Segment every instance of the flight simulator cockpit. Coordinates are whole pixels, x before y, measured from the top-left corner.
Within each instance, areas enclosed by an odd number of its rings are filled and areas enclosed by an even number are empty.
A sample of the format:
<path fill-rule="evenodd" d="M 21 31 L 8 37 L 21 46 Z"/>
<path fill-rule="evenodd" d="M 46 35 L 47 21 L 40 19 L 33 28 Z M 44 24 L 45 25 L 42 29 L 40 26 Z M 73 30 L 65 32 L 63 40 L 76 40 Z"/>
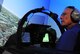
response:
<path fill-rule="evenodd" d="M 53 53 L 51 51 L 47 52 L 44 51 L 47 49 L 47 50 L 51 49 L 52 47 L 54 50 L 56 43 L 55 45 L 57 37 L 56 34 L 57 36 L 56 31 L 56 30 L 52 28 L 51 29 L 51 25 L 41 24 L 29 23 L 28 17 L 29 19 L 30 15 L 30 14 L 34 14 L 32 16 L 36 13 L 42 13 L 49 16 L 50 17 L 55 21 L 59 28 L 61 33 L 65 32 L 64 31 L 64 30 L 61 26 L 58 20 L 57 21 L 58 15 L 57 14 L 45 9 L 44 7 L 40 7 L 42 8 L 38 8 L 31 10 L 25 14 L 22 18 L 23 19 L 20 19 L 19 23 L 18 21 L 18 26 L 17 31 L 15 35 L 11 35 L 13 36 L 10 38 L 14 39 L 13 41 L 13 43 L 15 39 L 16 41 L 14 42 L 17 44 L 8 45 L 11 43 L 7 43 L 13 40 L 6 41 L 8 42 L 5 44 L 5 47 L 2 47 L 13 54 L 19 54 L 17 53 L 21 54 L 19 53 L 28 54 L 26 53 L 31 54 L 35 54 L 35 53 L 40 54 L 49 53 L 47 54 L 51 53 L 49 54 Z M 43 41 L 45 34 L 48 34 L 48 41 Z M 48 49 L 46 48 L 49 48 L 50 49 Z M 40 51 L 35 51 L 38 50 Z M 42 51 L 41 53 L 39 52 Z"/>

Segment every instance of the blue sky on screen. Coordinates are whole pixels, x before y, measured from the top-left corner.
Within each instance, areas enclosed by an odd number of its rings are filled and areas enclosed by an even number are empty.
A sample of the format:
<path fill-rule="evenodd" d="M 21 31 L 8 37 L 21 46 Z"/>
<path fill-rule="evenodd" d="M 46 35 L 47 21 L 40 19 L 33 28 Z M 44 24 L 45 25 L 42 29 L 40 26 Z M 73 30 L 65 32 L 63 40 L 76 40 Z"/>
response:
<path fill-rule="evenodd" d="M 42 7 L 43 6 L 48 9 L 49 8 L 49 4 L 50 2 L 49 1 L 51 0 L 45 0 L 47 1 L 43 0 L 36 0 L 38 1 L 32 0 L 4 0 L 3 5 L 3 6 L 13 13 L 16 14 L 19 18 L 23 18 L 21 17 L 27 12 L 33 9 Z"/>

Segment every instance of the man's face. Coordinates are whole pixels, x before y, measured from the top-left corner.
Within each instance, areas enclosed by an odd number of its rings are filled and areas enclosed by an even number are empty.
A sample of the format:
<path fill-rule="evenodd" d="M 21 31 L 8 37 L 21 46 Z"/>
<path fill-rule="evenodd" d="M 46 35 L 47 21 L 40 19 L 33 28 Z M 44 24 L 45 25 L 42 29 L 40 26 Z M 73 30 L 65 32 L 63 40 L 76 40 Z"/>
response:
<path fill-rule="evenodd" d="M 70 15 L 72 11 L 72 9 L 68 8 L 66 8 L 63 13 L 62 13 L 60 17 L 61 21 L 61 25 L 63 26 L 67 26 L 71 24 L 72 23 Z"/>

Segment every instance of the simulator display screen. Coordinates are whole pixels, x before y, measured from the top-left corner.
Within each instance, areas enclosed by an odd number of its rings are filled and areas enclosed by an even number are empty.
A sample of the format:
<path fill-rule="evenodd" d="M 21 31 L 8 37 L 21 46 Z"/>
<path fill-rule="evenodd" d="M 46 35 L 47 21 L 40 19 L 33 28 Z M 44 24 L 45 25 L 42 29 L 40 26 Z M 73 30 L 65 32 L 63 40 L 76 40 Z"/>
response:
<path fill-rule="evenodd" d="M 47 9 L 49 10 L 50 4 L 50 0 L 47 1 L 43 0 L 42 1 L 41 3 L 41 0 L 36 1 L 34 0 L 29 1 L 31 0 L 23 0 L 25 1 L 19 0 L 0 0 L 0 46 L 6 45 L 5 44 L 6 42 L 12 34 L 16 33 L 18 24 L 18 22 L 25 14 L 26 13 L 31 10 L 37 8 L 41 8 L 43 6 Z M 54 21 L 55 20 L 52 20 L 49 16 L 45 15 L 40 14 L 42 15 L 38 16 L 35 16 L 35 15 L 31 18 L 27 19 L 29 20 L 29 23 L 34 23 L 47 25 L 51 25 L 51 28 L 53 28 L 57 31 L 59 31 L 57 33 L 60 37 L 60 33 L 61 34 L 57 25 Z M 49 35 L 47 33 L 44 35 L 43 42 L 49 42 Z M 23 37 L 23 42 L 29 41 L 28 42 L 30 41 L 25 39 L 28 39 L 24 37 L 26 37 L 26 36 Z M 38 4 L 39 3 L 41 4 Z"/>

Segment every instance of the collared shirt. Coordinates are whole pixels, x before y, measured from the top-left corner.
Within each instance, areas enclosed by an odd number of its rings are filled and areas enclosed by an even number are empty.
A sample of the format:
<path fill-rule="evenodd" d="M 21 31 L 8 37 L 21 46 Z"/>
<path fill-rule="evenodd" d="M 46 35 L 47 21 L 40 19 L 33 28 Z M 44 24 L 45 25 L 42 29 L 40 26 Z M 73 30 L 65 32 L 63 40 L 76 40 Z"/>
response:
<path fill-rule="evenodd" d="M 80 30 L 80 25 L 78 24 L 75 25 L 70 29 L 64 32 L 58 41 L 56 45 L 56 49 L 60 50 L 69 51 L 73 51 L 74 50 L 74 46 L 75 46 L 78 34 L 78 33 Z"/>

